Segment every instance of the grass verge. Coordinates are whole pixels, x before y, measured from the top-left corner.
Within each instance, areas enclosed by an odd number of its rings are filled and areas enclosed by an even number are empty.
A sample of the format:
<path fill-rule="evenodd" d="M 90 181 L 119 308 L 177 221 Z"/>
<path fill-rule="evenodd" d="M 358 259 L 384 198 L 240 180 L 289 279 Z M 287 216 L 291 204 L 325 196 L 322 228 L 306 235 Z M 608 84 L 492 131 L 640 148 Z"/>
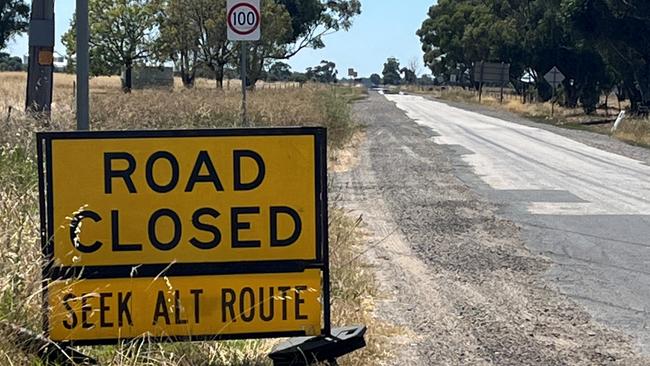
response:
<path fill-rule="evenodd" d="M 41 130 L 72 130 L 74 125 L 73 76 L 56 74 L 51 124 L 47 127 L 23 114 L 25 73 L 0 73 L 0 118 L 6 131 L 0 136 L 0 322 L 15 324 L 39 332 L 41 325 L 41 261 L 38 207 L 38 181 L 36 172 L 34 132 Z M 137 91 L 130 95 L 119 93 L 119 81 L 115 78 L 95 78 L 91 83 L 91 124 L 94 130 L 170 129 L 232 127 L 238 124 L 240 96 L 235 90 L 218 91 L 205 88 L 170 91 Z M 381 357 L 381 343 L 376 335 L 382 329 L 371 316 L 374 279 L 357 254 L 363 242 L 357 230 L 358 222 L 332 206 L 329 225 L 332 275 L 333 326 L 367 324 L 370 328 L 368 348 L 347 358 L 342 364 L 357 365 L 373 363 Z M 328 128 L 330 151 L 341 151 L 359 129 L 351 117 L 350 102 L 362 97 L 358 90 L 305 86 L 304 88 L 265 89 L 250 94 L 250 117 L 259 126 L 324 126 Z M 269 365 L 266 355 L 277 340 L 257 341 L 207 342 L 164 344 L 132 342 L 116 346 L 87 348 L 82 351 L 100 360 L 102 365 L 188 365 Z M 12 334 L 0 334 L 0 365 L 38 365 L 39 361 L 19 351 Z"/>

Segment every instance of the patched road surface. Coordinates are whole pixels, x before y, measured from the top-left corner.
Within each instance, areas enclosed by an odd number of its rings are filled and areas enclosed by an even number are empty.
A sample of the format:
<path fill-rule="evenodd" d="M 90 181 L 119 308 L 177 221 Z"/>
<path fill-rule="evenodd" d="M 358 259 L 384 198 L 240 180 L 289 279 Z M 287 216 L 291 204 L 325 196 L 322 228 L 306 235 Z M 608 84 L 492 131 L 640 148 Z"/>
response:
<path fill-rule="evenodd" d="M 566 365 L 622 364 L 639 365 L 650 364 L 640 350 L 650 344 L 646 306 L 650 299 L 650 167 L 642 162 L 598 149 L 542 129 L 490 117 L 415 96 L 391 95 L 383 96 L 374 93 L 354 107 L 358 119 L 366 128 L 364 141 L 357 149 L 358 164 L 334 178 L 335 191 L 342 192 L 337 204 L 364 218 L 371 246 L 365 255 L 375 271 L 382 296 L 377 304 L 377 317 L 402 328 L 390 341 L 396 346 L 391 364 Z"/>

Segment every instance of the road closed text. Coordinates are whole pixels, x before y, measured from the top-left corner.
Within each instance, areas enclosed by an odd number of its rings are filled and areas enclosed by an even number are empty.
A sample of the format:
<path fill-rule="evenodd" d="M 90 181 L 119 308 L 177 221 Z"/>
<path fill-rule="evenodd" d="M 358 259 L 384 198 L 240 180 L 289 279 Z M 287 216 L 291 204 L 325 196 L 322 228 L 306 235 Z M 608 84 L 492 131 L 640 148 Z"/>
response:
<path fill-rule="evenodd" d="M 229 136 L 185 138 L 163 137 L 159 138 L 83 139 L 53 140 L 50 155 L 52 162 L 51 194 L 54 260 L 58 266 L 90 266 L 154 264 L 177 262 L 184 263 L 206 263 L 285 260 L 315 260 L 318 255 L 317 246 L 319 231 L 317 179 L 318 149 L 315 137 L 308 135 L 290 136 L 239 137 Z"/>
<path fill-rule="evenodd" d="M 320 335 L 321 325 L 321 275 L 319 270 L 308 270 L 303 273 L 224 276 L 171 277 L 128 279 L 69 281 L 55 281 L 49 287 L 49 336 L 56 341 L 110 340 L 135 338 L 145 334 L 155 337 L 198 337 L 206 335 L 228 335 L 281 332 L 302 332 L 306 335 Z"/>

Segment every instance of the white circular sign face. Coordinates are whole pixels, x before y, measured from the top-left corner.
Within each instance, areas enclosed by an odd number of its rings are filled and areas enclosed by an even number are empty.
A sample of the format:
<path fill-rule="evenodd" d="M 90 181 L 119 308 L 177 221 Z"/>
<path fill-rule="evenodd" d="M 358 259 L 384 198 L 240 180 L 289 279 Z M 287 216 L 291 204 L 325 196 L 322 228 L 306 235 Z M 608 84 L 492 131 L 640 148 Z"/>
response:
<path fill-rule="evenodd" d="M 228 24 L 231 30 L 237 34 L 243 36 L 252 34 L 257 30 L 260 24 L 260 15 L 258 9 L 247 3 L 239 3 L 232 7 L 232 8 L 228 15 Z"/>

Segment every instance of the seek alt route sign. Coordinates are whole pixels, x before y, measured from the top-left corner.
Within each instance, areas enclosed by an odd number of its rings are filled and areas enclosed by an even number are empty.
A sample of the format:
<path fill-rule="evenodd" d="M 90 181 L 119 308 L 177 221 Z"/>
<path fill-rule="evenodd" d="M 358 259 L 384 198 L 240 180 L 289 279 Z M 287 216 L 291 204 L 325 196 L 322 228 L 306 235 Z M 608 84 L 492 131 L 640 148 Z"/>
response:
<path fill-rule="evenodd" d="M 38 137 L 42 247 L 45 258 L 43 271 L 46 312 L 44 331 L 53 341 L 83 344 L 108 344 L 144 336 L 159 340 L 231 339 L 318 335 L 329 334 L 329 273 L 327 253 L 326 132 L 320 128 L 280 129 L 39 133 Z"/>

